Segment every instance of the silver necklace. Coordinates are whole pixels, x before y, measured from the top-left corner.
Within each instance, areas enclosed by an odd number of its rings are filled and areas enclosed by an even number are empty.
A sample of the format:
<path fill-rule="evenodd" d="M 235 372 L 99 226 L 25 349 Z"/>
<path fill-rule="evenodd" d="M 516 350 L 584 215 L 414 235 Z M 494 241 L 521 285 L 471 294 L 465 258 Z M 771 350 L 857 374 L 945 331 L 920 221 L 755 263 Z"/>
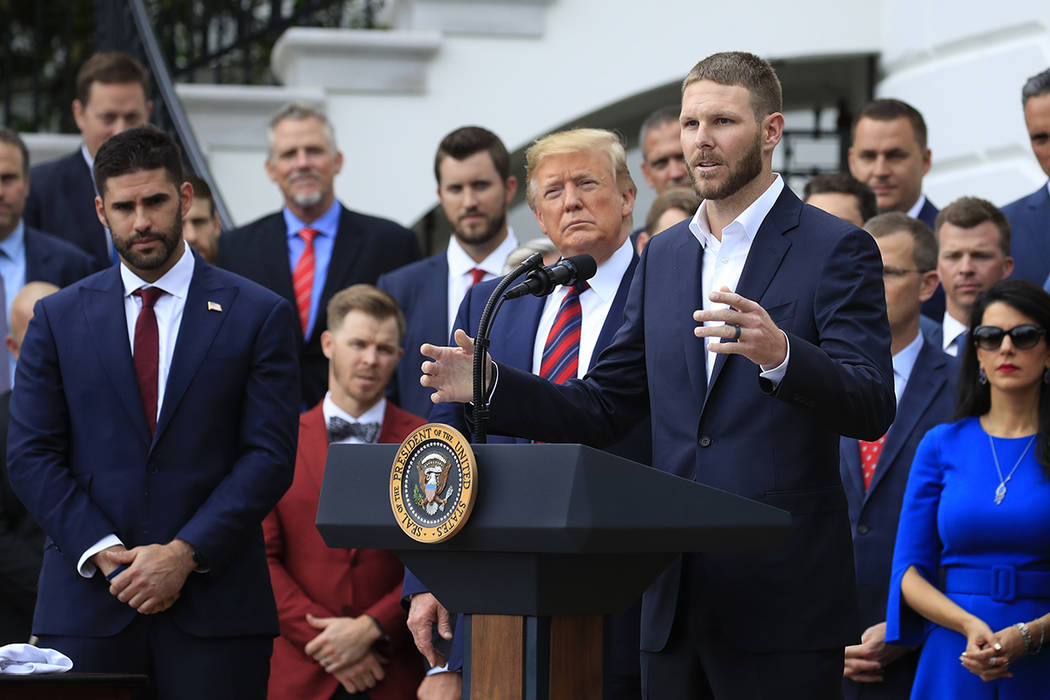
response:
<path fill-rule="evenodd" d="M 1012 477 L 1030 448 L 1034 442 L 1036 435 L 1033 435 L 1022 452 L 1017 461 L 1005 478 L 1003 476 L 997 456 L 994 441 L 991 435 L 988 434 L 989 441 L 997 474 L 1000 480 L 995 492 L 995 504 L 1000 505 L 1006 494 L 1006 484 Z"/>

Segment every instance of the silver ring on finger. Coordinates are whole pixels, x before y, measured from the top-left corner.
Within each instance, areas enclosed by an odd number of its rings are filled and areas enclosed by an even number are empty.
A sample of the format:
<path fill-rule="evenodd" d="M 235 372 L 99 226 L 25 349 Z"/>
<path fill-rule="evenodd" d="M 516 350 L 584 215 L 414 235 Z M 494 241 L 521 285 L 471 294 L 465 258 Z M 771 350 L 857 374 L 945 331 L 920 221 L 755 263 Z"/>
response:
<path fill-rule="evenodd" d="M 989 665 L 994 666 L 998 666 L 1000 663 L 1000 658 L 998 657 L 994 657 L 994 656 L 989 658 Z"/>

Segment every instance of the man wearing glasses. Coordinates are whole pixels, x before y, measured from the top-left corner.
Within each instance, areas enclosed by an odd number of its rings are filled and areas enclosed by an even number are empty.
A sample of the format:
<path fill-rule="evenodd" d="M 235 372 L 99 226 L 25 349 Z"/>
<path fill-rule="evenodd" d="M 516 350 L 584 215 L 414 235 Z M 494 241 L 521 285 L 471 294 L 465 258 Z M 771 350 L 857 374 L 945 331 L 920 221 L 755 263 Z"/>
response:
<path fill-rule="evenodd" d="M 950 419 L 953 409 L 955 362 L 920 332 L 920 307 L 937 289 L 937 243 L 928 225 L 897 211 L 870 218 L 864 228 L 875 238 L 882 257 L 887 314 L 890 326 L 892 361 L 897 410 L 893 424 L 881 439 L 871 442 L 840 438 L 840 471 L 848 503 L 853 540 L 859 605 L 863 632 L 858 642 L 845 648 L 844 689 L 845 698 L 901 698 L 909 695 L 918 655 L 908 648 L 885 645 L 885 613 L 898 518 L 914 452 L 921 438 L 932 426 Z"/>
<path fill-rule="evenodd" d="M 1006 218 L 991 202 L 975 197 L 961 197 L 939 212 L 934 229 L 939 249 L 937 271 L 946 294 L 946 311 L 940 328 L 933 328 L 928 337 L 939 344 L 948 355 L 957 356 L 965 340 L 971 310 L 978 295 L 993 284 L 1010 276 L 1014 267 L 1014 261 L 1010 254 L 1011 241 L 1010 226 Z"/>

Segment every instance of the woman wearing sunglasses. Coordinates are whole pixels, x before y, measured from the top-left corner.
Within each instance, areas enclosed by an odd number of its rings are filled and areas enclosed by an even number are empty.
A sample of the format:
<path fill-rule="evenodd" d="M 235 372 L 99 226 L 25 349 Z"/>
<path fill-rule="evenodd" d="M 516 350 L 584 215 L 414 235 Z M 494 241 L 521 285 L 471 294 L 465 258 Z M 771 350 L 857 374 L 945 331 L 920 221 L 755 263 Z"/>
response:
<path fill-rule="evenodd" d="M 914 646 L 924 643 L 911 698 L 1033 698 L 1050 696 L 1050 362 L 1050 294 L 1025 281 L 1008 280 L 993 285 L 978 298 L 971 314 L 969 338 L 960 363 L 958 422 L 929 430 L 917 449 L 904 498 L 895 548 L 887 618 L 887 641 Z"/>

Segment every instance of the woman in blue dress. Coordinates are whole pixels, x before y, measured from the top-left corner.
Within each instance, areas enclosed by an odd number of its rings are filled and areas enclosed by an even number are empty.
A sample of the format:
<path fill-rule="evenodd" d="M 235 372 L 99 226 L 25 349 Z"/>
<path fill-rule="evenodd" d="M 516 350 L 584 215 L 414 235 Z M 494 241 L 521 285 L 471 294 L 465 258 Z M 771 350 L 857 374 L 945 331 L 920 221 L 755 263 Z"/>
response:
<path fill-rule="evenodd" d="M 1050 295 L 1028 282 L 1010 280 L 995 284 L 976 300 L 960 369 L 958 422 L 929 430 L 917 449 L 907 485 L 896 542 L 887 617 L 887 642 L 923 646 L 911 698 L 1050 698 L 1050 651 L 1050 609 L 1050 347 L 1046 330 L 1050 328 Z"/>

